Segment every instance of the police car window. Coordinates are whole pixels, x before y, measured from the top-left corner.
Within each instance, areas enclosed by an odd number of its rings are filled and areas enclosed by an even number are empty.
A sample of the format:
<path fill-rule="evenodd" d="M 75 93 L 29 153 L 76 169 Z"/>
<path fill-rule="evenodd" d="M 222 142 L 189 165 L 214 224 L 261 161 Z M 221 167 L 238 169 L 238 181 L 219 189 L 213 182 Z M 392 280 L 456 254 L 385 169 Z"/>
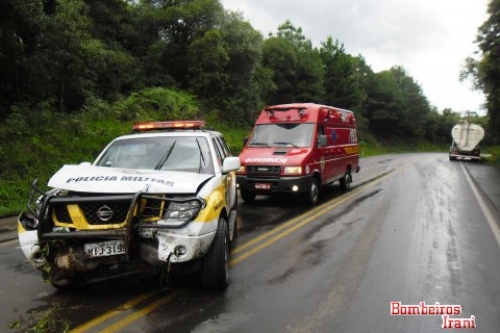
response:
<path fill-rule="evenodd" d="M 219 163 L 220 167 L 221 165 L 222 167 L 223 155 L 221 151 L 221 148 L 220 148 L 218 140 L 214 139 L 212 139 L 215 149 L 216 153 Z"/>
<path fill-rule="evenodd" d="M 216 136 L 216 138 L 218 142 L 221 149 L 222 154 L 223 152 L 223 157 L 231 156 L 231 153 L 228 146 L 223 137 L 219 136 Z"/>
<path fill-rule="evenodd" d="M 207 140 L 201 137 L 162 137 L 138 138 L 117 141 L 111 144 L 95 165 L 121 168 L 159 170 L 165 170 L 185 172 L 208 173 L 213 175 L 213 164 L 209 153 L 210 151 Z"/>

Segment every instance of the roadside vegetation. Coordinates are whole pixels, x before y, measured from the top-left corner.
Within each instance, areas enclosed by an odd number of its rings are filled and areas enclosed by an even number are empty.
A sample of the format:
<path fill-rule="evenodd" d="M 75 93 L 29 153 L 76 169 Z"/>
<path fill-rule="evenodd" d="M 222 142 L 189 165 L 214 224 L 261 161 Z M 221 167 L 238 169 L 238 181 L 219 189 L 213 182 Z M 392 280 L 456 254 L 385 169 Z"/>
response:
<path fill-rule="evenodd" d="M 394 152 L 447 151 L 451 141 L 450 130 L 462 118 L 485 127 L 487 135 L 483 143 L 491 147 L 491 161 L 498 163 L 500 110 L 496 100 L 499 75 L 495 72 L 500 56 L 488 49 L 497 42 L 494 35 L 488 36 L 488 27 L 495 24 L 492 16 L 479 31 L 478 46 L 490 55 L 481 59 L 469 59 L 461 77 L 473 79 L 478 89 L 483 89 L 487 97 L 488 115 L 480 116 L 477 110 L 439 110 L 430 103 L 419 85 L 402 65 L 396 65 L 376 73 L 362 56 L 347 53 L 341 41 L 329 35 L 318 45 L 313 45 L 301 29 L 289 21 L 277 24 L 277 30 L 264 36 L 239 14 L 225 10 L 219 0 L 152 1 L 98 0 L 54 0 L 30 1 L 5 0 L 0 3 L 0 168 L 0 217 L 13 215 L 24 209 L 32 180 L 37 178 L 42 189 L 51 175 L 63 165 L 93 160 L 108 142 L 118 135 L 129 133 L 134 122 L 154 120 L 204 119 L 209 127 L 223 132 L 234 154 L 238 154 L 260 109 L 266 105 L 296 102 L 314 102 L 352 110 L 356 113 L 362 157 Z"/>

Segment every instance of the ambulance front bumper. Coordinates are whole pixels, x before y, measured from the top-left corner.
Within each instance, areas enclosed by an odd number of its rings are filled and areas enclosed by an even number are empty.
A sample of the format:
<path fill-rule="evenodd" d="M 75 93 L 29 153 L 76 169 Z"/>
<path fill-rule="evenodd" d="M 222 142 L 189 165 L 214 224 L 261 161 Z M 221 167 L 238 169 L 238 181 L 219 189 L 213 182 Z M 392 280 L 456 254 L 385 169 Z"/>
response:
<path fill-rule="evenodd" d="M 237 175 L 237 183 L 241 191 L 248 191 L 260 194 L 292 193 L 301 193 L 306 192 L 310 189 L 314 176 L 310 175 L 295 177 L 282 177 L 270 179 L 266 178 L 248 177 L 244 175 Z"/>

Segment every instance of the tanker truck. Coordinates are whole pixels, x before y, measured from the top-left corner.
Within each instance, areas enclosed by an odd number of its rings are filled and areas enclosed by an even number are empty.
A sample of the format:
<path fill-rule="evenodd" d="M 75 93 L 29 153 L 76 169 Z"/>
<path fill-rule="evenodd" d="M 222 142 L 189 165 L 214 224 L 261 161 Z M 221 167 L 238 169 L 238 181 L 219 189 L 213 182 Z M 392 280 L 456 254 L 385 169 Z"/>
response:
<path fill-rule="evenodd" d="M 469 123 L 466 120 L 453 127 L 451 132 L 452 138 L 452 143 L 450 147 L 449 156 L 450 161 L 454 161 L 460 159 L 476 161 L 481 161 L 479 144 L 484 137 L 484 129 L 480 125 Z"/>

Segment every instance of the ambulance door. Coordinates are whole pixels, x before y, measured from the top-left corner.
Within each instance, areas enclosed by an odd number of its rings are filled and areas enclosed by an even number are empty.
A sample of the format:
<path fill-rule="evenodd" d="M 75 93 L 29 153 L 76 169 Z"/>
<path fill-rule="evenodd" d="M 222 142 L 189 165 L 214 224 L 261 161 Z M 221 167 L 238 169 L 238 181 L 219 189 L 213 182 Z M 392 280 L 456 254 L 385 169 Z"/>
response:
<path fill-rule="evenodd" d="M 313 151 L 313 159 L 316 164 L 314 168 L 319 169 L 321 173 L 322 182 L 325 184 L 329 177 L 328 173 L 325 171 L 328 169 L 327 164 L 327 148 L 328 144 L 322 144 L 320 138 L 321 136 L 325 137 L 325 130 L 324 126 L 320 125 L 317 128 L 316 134 L 315 147 Z"/>
<path fill-rule="evenodd" d="M 327 137 L 327 145 L 325 153 L 326 166 L 324 171 L 327 176 L 328 182 L 334 181 L 336 176 L 338 172 L 338 158 L 337 153 L 338 153 L 337 149 L 338 145 L 338 133 L 336 129 L 332 126 L 326 126 L 325 133 Z"/>

